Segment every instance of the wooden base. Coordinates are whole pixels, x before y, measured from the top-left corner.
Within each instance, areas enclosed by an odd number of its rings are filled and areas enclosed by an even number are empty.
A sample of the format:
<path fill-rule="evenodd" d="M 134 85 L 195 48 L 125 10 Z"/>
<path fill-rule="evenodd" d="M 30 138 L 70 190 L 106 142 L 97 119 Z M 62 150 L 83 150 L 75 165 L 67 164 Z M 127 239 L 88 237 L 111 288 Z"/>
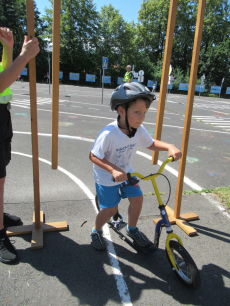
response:
<path fill-rule="evenodd" d="M 181 214 L 179 218 L 178 219 L 174 217 L 174 212 L 170 207 L 166 206 L 166 209 L 168 216 L 170 224 L 176 224 L 183 230 L 184 230 L 187 235 L 192 236 L 198 234 L 196 233 L 198 232 L 185 221 L 190 221 L 194 220 L 199 219 L 199 216 L 196 214 L 192 212 L 191 213 Z M 154 219 L 153 221 L 155 225 L 160 219 L 160 218 L 159 218 L 159 219 Z"/>
<path fill-rule="evenodd" d="M 44 223 L 43 220 L 43 211 L 40 211 L 40 228 L 38 229 L 35 228 L 35 213 L 33 216 L 33 224 L 31 225 L 25 225 L 12 227 L 8 227 L 6 232 L 8 236 L 13 236 L 27 234 L 31 234 L 32 232 L 31 244 L 31 248 L 34 249 L 38 249 L 43 248 L 43 232 L 56 231 L 64 230 L 68 230 L 68 226 L 66 221 L 55 222 L 49 223 Z"/>

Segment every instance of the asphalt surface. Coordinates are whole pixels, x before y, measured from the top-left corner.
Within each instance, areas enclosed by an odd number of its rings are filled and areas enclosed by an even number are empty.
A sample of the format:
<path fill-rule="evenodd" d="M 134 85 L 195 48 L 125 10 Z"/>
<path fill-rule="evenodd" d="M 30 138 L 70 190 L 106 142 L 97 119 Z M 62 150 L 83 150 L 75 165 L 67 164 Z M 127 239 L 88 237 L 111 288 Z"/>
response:
<path fill-rule="evenodd" d="M 158 252 L 154 254 L 145 255 L 137 253 L 106 226 L 104 231 L 108 244 L 108 252 L 97 252 L 91 247 L 90 233 L 96 214 L 94 203 L 95 190 L 91 163 L 88 158 L 89 151 L 99 131 L 117 117 L 109 110 L 109 102 L 112 90 L 105 88 L 101 105 L 101 88 L 96 88 L 60 85 L 58 170 L 51 170 L 51 95 L 47 84 L 37 84 L 37 91 L 39 158 L 40 196 L 41 208 L 44 212 L 46 222 L 67 221 L 70 231 L 44 233 L 44 248 L 39 250 L 31 250 L 31 234 L 12 237 L 19 255 L 19 262 L 13 265 L 0 264 L 0 305 L 158 305 L 229 305 L 230 289 L 230 265 L 229 254 L 230 232 L 230 217 L 222 205 L 209 195 L 183 195 L 181 213 L 194 212 L 199 215 L 199 220 L 188 222 L 197 230 L 198 235 L 190 237 L 174 224 L 173 229 L 181 238 L 185 247 L 193 258 L 200 272 L 202 281 L 201 287 L 196 291 L 190 291 L 180 283 L 170 268 L 165 252 L 165 242 L 166 234 L 163 228 Z M 185 175 L 184 190 L 199 188 L 210 188 L 229 185 L 230 139 L 230 100 L 201 97 L 195 96 Z M 5 211 L 20 216 L 24 224 L 31 224 L 34 205 L 30 110 L 29 93 L 29 84 L 16 82 L 12 87 L 13 97 L 11 114 L 13 123 L 14 135 L 12 145 L 12 160 L 7 169 L 7 177 L 5 189 Z M 162 136 L 162 140 L 181 147 L 187 96 L 168 94 L 167 98 Z M 144 204 L 138 227 L 152 240 L 154 236 L 154 228 L 153 219 L 159 217 L 159 212 L 155 197 L 149 194 L 152 190 L 149 183 L 140 183 L 144 193 Z M 151 152 L 146 149 L 140 149 L 134 160 L 133 166 L 136 171 L 146 175 L 157 170 L 159 166 L 150 164 Z M 150 134 L 154 137 L 158 98 L 149 111 L 144 124 Z M 174 210 L 177 178 L 172 172 L 164 170 L 173 188 L 169 205 Z M 126 220 L 128 203 L 125 199 L 120 206 L 120 210 Z M 162 178 L 159 183 L 161 192 L 168 190 L 167 184 Z M 170 168 L 178 171 L 180 163 L 169 163 Z M 167 158 L 167 153 L 161 152 L 158 159 L 162 161 Z"/>

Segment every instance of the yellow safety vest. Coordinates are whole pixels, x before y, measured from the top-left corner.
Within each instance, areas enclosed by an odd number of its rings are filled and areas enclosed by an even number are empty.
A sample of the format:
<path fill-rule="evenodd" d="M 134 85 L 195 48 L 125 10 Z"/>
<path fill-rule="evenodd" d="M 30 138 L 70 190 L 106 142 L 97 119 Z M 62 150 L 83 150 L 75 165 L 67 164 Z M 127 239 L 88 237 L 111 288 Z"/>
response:
<path fill-rule="evenodd" d="M 12 100 L 12 93 L 10 87 L 9 87 L 6 89 L 1 93 L 0 94 L 0 104 L 6 104 L 10 101 Z M 0 63 L 0 73 L 4 71 L 4 69 L 2 67 L 2 63 Z"/>
<path fill-rule="evenodd" d="M 126 72 L 124 77 L 123 82 L 128 82 L 130 77 L 129 75 L 131 75 L 129 74 L 133 72 L 130 71 L 128 72 Z M 132 77 L 131 80 L 132 82 Z"/>

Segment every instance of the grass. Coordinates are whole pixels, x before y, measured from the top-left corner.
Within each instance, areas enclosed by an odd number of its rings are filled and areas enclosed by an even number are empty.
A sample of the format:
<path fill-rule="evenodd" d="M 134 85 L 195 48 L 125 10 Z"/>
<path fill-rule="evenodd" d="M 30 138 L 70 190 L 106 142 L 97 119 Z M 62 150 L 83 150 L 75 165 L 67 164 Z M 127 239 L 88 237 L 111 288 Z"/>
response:
<path fill-rule="evenodd" d="M 153 192 L 149 192 L 148 194 L 144 193 L 143 195 L 145 196 L 154 195 L 155 197 L 155 193 Z M 165 193 L 160 192 L 160 195 L 164 195 Z"/>
<path fill-rule="evenodd" d="M 187 194 L 189 195 L 195 193 L 199 194 L 204 193 L 210 193 L 217 197 L 220 202 L 224 205 L 226 205 L 229 210 L 230 208 L 230 186 L 225 186 L 227 187 L 219 187 L 212 189 L 204 189 L 200 191 L 195 190 L 189 191 L 183 191 L 183 194 Z"/>

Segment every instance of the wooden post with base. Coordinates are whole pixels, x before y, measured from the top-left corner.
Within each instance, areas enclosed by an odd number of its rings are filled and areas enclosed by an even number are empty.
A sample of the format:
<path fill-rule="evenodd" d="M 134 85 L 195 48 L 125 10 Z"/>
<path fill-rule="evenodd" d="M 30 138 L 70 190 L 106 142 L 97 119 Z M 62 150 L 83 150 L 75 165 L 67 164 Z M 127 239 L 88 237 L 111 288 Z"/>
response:
<path fill-rule="evenodd" d="M 60 63 L 59 65 L 60 55 L 60 16 L 61 0 L 54 0 L 53 3 L 53 41 L 52 64 L 52 169 L 57 169 L 58 165 L 58 129 L 59 109 L 59 71 Z"/>
<path fill-rule="evenodd" d="M 32 233 L 31 246 L 32 249 L 39 249 L 43 247 L 43 232 L 50 231 L 68 230 L 67 222 L 65 221 L 49 223 L 44 223 L 43 216 L 43 211 L 40 211 L 40 201 L 39 178 L 39 171 L 38 148 L 38 139 L 37 116 L 37 109 L 36 86 L 36 72 L 35 57 L 29 61 L 29 71 L 30 93 L 31 115 L 32 144 L 33 166 L 34 195 L 34 204 L 33 225 L 26 225 L 11 227 L 7 227 L 7 235 L 12 236 Z M 27 0 L 27 35 L 29 39 L 34 37 L 34 0 Z"/>
<path fill-rule="evenodd" d="M 170 64 L 172 50 L 173 42 L 174 31 L 176 19 L 176 16 L 178 0 L 171 0 L 170 2 L 170 6 L 168 19 L 167 32 L 165 46 L 163 66 L 162 73 L 160 91 L 159 98 L 157 115 L 156 122 L 155 134 L 154 139 L 159 140 L 161 139 L 164 112 L 165 108 L 165 104 L 167 89 L 168 79 Z M 158 157 L 159 153 L 158 151 L 153 151 L 152 158 L 152 164 L 157 164 Z"/>
<path fill-rule="evenodd" d="M 176 224 L 182 229 L 190 236 L 194 235 L 198 232 L 185 221 L 189 221 L 199 219 L 199 216 L 193 212 L 184 214 L 180 214 L 181 202 L 182 196 L 183 182 L 185 170 L 186 160 L 188 145 L 191 122 L 192 112 L 194 97 L 196 81 L 198 66 L 199 56 L 202 34 L 203 25 L 205 9 L 206 0 L 199 0 L 199 4 L 198 9 L 195 36 L 194 40 L 193 53 L 191 67 L 188 95 L 184 126 L 184 130 L 183 134 L 181 151 L 182 153 L 182 157 L 180 161 L 178 178 L 176 195 L 175 208 L 174 212 L 170 207 L 166 206 L 166 210 L 171 224 Z M 154 154 L 159 152 L 153 152 L 153 162 L 157 162 L 158 155 Z M 152 221 L 156 224 L 159 219 L 156 219 Z M 160 139 L 160 134 L 154 139 Z M 163 114 L 162 116 L 162 122 L 163 120 Z M 164 112 L 164 108 L 163 111 L 160 112 Z"/>

